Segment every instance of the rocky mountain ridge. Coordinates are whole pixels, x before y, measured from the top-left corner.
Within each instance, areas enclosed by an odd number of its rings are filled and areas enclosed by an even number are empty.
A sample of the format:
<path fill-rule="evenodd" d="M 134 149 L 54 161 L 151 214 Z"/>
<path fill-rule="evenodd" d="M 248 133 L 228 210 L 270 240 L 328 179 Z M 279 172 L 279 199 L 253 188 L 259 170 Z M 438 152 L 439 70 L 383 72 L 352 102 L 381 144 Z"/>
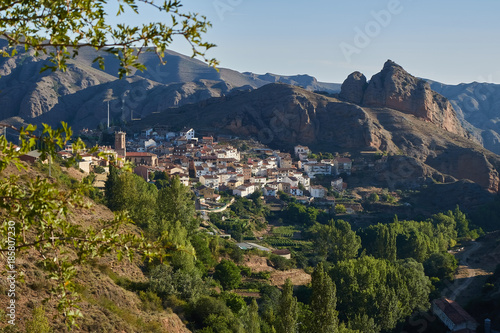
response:
<path fill-rule="evenodd" d="M 173 127 L 192 126 L 202 131 L 233 134 L 238 136 L 253 137 L 268 145 L 288 149 L 297 144 L 308 145 L 316 151 L 345 152 L 357 153 L 367 150 L 378 150 L 388 154 L 405 156 L 405 162 L 393 158 L 393 164 L 385 169 L 385 175 L 395 174 L 389 170 L 401 164 L 408 166 L 408 170 L 400 172 L 401 177 L 389 181 L 409 184 L 419 179 L 421 184 L 431 179 L 438 182 L 452 182 L 462 179 L 468 179 L 495 193 L 499 190 L 500 157 L 484 149 L 463 130 L 450 104 L 445 98 L 430 90 L 425 82 L 422 83 L 390 62 L 368 85 L 362 75 L 354 73 L 347 79 L 338 98 L 318 94 L 296 87 L 279 83 L 267 85 L 252 91 L 222 98 L 214 98 L 204 102 L 168 110 L 150 116 L 136 124 L 136 128 L 167 123 Z M 412 97 L 410 92 L 421 89 L 420 98 Z M 377 89 L 383 98 L 376 98 L 373 92 Z M 353 102 L 362 100 L 360 105 Z M 402 90 L 403 82 L 408 82 Z"/>
<path fill-rule="evenodd" d="M 382 71 L 372 77 L 368 84 L 365 76 L 359 72 L 355 72 L 350 75 L 343 84 L 339 97 L 356 104 L 374 108 L 379 107 L 385 107 L 397 110 L 406 113 L 411 114 L 419 118 L 432 123 L 448 131 L 461 135 L 466 136 L 466 133 L 462 127 L 451 104 L 446 98 L 432 90 L 429 83 L 421 79 L 415 77 L 406 72 L 403 68 L 389 59 L 384 65 Z"/>
<path fill-rule="evenodd" d="M 221 67 L 218 71 L 197 60 L 168 50 L 165 55 L 166 66 L 161 64 L 156 54 L 149 52 L 142 53 L 140 59 L 148 68 L 145 72 L 136 71 L 124 80 L 117 79 L 118 61 L 106 53 L 89 48 L 82 48 L 79 52 L 78 58 L 69 60 L 66 72 L 48 70 L 41 73 L 43 67 L 51 64 L 45 55 L 34 57 L 34 52 L 21 50 L 13 58 L 0 58 L 0 120 L 14 125 L 25 123 L 39 124 L 43 122 L 55 125 L 62 120 L 69 122 L 76 130 L 86 127 L 94 128 L 107 121 L 108 100 L 110 105 L 110 116 L 113 123 L 125 123 L 168 108 L 202 101 L 212 97 L 220 97 L 237 90 L 252 90 L 272 82 L 283 81 L 303 86 L 308 89 L 315 89 L 331 92 L 337 91 L 341 86 L 318 82 L 315 78 L 305 75 L 299 76 L 259 75 L 251 73 L 242 73 Z M 106 68 L 102 71 L 94 61 L 97 55 L 103 56 Z M 0 39 L 0 47 L 6 47 L 6 42 Z"/>

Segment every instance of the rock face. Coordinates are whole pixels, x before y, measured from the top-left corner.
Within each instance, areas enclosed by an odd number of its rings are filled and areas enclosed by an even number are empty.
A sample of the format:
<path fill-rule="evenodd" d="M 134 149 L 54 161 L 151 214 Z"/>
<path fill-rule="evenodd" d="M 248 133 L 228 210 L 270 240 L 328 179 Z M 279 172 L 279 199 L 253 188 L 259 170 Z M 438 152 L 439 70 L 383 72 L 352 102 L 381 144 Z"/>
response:
<path fill-rule="evenodd" d="M 364 95 L 363 101 L 363 105 L 374 107 L 386 107 L 410 114 L 436 125 L 450 132 L 464 136 L 467 136 L 456 116 L 456 114 L 451 104 L 446 98 L 431 90 L 430 84 L 409 74 L 403 68 L 392 61 L 388 60 L 385 64 L 382 71 L 372 77 Z"/>
<path fill-rule="evenodd" d="M 487 151 L 477 143 L 411 113 L 380 106 L 376 107 L 359 106 L 351 102 L 313 93 L 300 88 L 279 83 L 264 86 L 256 90 L 235 95 L 229 94 L 222 98 L 216 98 L 200 103 L 180 107 L 149 116 L 142 122 L 137 124 L 138 129 L 160 123 L 167 123 L 174 127 L 191 126 L 210 132 L 233 134 L 240 137 L 252 137 L 272 147 L 290 149 L 293 145 L 304 144 L 317 151 L 341 152 L 346 151 L 353 153 L 377 149 L 393 155 L 400 155 L 406 158 L 396 159 L 383 170 L 383 176 L 380 181 L 385 182 L 385 187 L 405 185 L 411 187 L 432 182 L 449 183 L 462 179 L 469 179 L 492 192 L 497 192 L 499 188 L 500 157 Z M 361 75 L 353 75 L 344 86 L 343 96 L 358 96 L 363 80 Z M 376 179 L 381 174 L 376 174 L 371 178 Z"/>
<path fill-rule="evenodd" d="M 479 139 L 485 148 L 497 154 L 500 154 L 500 117 L 498 111 L 500 108 L 500 85 L 496 84 L 475 82 L 466 84 L 452 85 L 447 85 L 436 82 L 430 81 L 432 89 L 449 99 L 455 110 L 459 119 L 466 128 Z"/>
<path fill-rule="evenodd" d="M 339 97 L 349 102 L 357 104 L 362 104 L 366 88 L 367 88 L 367 80 L 365 76 L 361 73 L 356 71 L 348 76 L 348 78 L 344 81 L 342 85 L 341 90 Z"/>

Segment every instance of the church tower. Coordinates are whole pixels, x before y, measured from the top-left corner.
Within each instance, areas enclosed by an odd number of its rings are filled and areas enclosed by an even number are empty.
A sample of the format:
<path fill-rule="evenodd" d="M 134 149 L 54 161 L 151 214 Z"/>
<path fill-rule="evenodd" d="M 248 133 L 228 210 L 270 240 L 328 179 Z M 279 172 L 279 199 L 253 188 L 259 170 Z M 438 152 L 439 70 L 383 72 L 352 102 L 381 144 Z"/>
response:
<path fill-rule="evenodd" d="M 117 131 L 119 132 L 115 132 L 115 151 L 117 152 L 118 156 L 125 157 L 126 157 L 126 143 L 125 139 L 126 133 L 121 131 Z"/>

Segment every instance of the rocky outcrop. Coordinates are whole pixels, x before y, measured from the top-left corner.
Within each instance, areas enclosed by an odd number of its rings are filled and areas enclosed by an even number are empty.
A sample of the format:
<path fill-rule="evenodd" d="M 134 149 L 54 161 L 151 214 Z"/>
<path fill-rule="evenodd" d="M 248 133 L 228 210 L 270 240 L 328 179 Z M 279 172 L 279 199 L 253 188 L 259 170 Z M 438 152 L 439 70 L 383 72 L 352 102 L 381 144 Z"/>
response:
<path fill-rule="evenodd" d="M 459 134 L 455 134 L 425 119 L 387 107 L 369 107 L 314 93 L 289 85 L 277 83 L 268 85 L 253 91 L 235 95 L 231 94 L 193 105 L 188 105 L 149 116 L 145 121 L 137 125 L 141 128 L 159 123 L 167 123 L 174 127 L 191 126 L 211 132 L 231 134 L 240 137 L 252 137 L 271 147 L 289 149 L 298 144 L 304 144 L 317 151 L 342 152 L 348 151 L 353 154 L 366 150 L 378 150 L 386 152 L 390 155 L 399 155 L 404 157 L 394 159 L 382 173 L 371 175 L 372 180 L 382 176 L 386 186 L 402 186 L 413 187 L 434 182 L 447 183 L 462 179 L 469 179 L 493 192 L 498 191 L 499 183 L 500 157 L 488 152 L 478 144 Z M 356 83 L 344 85 L 343 96 L 354 96 L 363 81 L 361 75 L 353 75 L 350 81 Z"/>
<path fill-rule="evenodd" d="M 388 60 L 385 64 L 382 71 L 371 78 L 363 98 L 363 105 L 374 107 L 386 107 L 410 114 L 436 125 L 450 132 L 464 136 L 467 136 L 461 125 L 451 104 L 446 98 L 431 90 L 430 84 L 425 81 L 415 77 L 406 72 L 403 68 L 392 61 Z"/>
<path fill-rule="evenodd" d="M 348 76 L 348 78 L 344 81 L 342 85 L 341 90 L 339 97 L 342 99 L 352 103 L 358 104 L 362 104 L 364 96 L 365 91 L 367 87 L 367 80 L 365 76 L 361 73 L 356 71 Z"/>

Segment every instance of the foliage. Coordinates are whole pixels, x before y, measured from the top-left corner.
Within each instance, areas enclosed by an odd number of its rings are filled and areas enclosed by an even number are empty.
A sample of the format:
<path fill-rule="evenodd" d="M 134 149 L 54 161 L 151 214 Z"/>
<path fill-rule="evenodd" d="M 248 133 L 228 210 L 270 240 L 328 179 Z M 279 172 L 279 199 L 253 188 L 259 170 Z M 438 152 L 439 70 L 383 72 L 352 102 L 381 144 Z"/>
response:
<path fill-rule="evenodd" d="M 27 321 L 25 326 L 26 332 L 35 333 L 49 333 L 53 332 L 52 327 L 51 329 L 47 316 L 46 318 L 45 310 L 43 306 L 39 306 L 34 308 L 32 312 L 33 316 L 31 320 Z"/>
<path fill-rule="evenodd" d="M 271 262 L 273 267 L 279 270 L 288 270 L 294 268 L 294 266 L 293 261 L 290 260 L 278 255 L 272 254 L 271 254 L 269 258 L 270 262 Z"/>
<path fill-rule="evenodd" d="M 391 261 L 395 261 L 397 253 L 396 242 L 396 234 L 394 228 L 390 225 L 380 224 L 372 225 L 367 228 L 363 230 L 359 233 L 361 238 L 363 247 L 366 251 L 366 253 L 373 256 L 377 258 L 387 259 Z"/>
<path fill-rule="evenodd" d="M 297 330 L 297 322 L 298 314 L 297 299 L 293 295 L 293 286 L 290 280 L 291 279 L 287 279 L 283 287 L 283 290 L 280 298 L 279 299 L 277 311 L 279 315 L 276 318 L 276 322 L 275 327 L 277 333 L 295 333 Z"/>
<path fill-rule="evenodd" d="M 206 287 L 199 272 L 194 267 L 186 269 L 179 269 L 175 270 L 173 267 L 162 264 L 155 267 L 151 270 L 150 277 L 150 289 L 163 299 L 173 295 L 189 301 L 194 301 L 206 293 Z"/>
<path fill-rule="evenodd" d="M 193 194 L 189 189 L 181 183 L 179 177 L 175 177 L 171 179 L 169 186 L 162 189 L 158 192 L 158 199 L 156 204 L 157 208 L 157 219 L 161 221 L 176 222 L 178 220 L 187 231 L 190 236 L 198 228 L 198 221 L 195 217 L 195 209 L 194 205 Z"/>
<path fill-rule="evenodd" d="M 192 48 L 193 56 L 202 56 L 210 65 L 218 63 L 213 59 L 207 60 L 204 52 L 215 45 L 202 41 L 201 37 L 211 25 L 206 18 L 195 13 L 186 13 L 181 10 L 182 5 L 180 1 L 168 1 L 162 2 L 151 0 L 119 0 L 111 2 L 118 5 L 117 17 L 127 13 L 139 14 L 150 7 L 162 14 L 160 22 L 152 22 L 136 26 L 125 24 L 110 25 L 105 6 L 108 1 L 102 0 L 87 1 L 81 0 L 54 0 L 49 2 L 43 1 L 11 1 L 3 2 L 0 8 L 0 32 L 8 41 L 11 48 L 19 45 L 36 50 L 35 57 L 41 53 L 48 54 L 52 63 L 44 68 L 66 70 L 68 60 L 77 56 L 80 48 L 88 46 L 102 51 L 119 60 L 118 76 L 131 74 L 133 68 L 144 70 L 145 66 L 139 62 L 139 55 L 144 51 L 154 51 L 162 61 L 166 49 L 172 42 L 176 35 L 183 36 Z M 104 56 L 100 55 L 93 60 L 104 69 Z M 10 54 L 2 50 L 3 56 L 15 55 L 19 49 L 13 48 Z"/>
<path fill-rule="evenodd" d="M 319 210 L 313 207 L 307 207 L 301 204 L 292 202 L 287 205 L 287 206 L 283 211 L 283 219 L 289 223 L 297 225 L 310 226 L 314 224 L 317 220 L 318 216 L 320 212 Z"/>
<path fill-rule="evenodd" d="M 232 261 L 226 260 L 222 260 L 215 268 L 214 278 L 220 282 L 222 287 L 226 290 L 232 290 L 238 287 L 241 281 L 240 269 Z"/>
<path fill-rule="evenodd" d="M 192 321 L 200 328 L 205 326 L 205 329 L 200 332 L 237 332 L 239 321 L 235 320 L 234 316 L 231 311 L 226 305 L 224 301 L 208 296 L 203 296 L 194 303 L 190 312 Z"/>
<path fill-rule="evenodd" d="M 105 195 L 107 204 L 110 209 L 114 211 L 125 211 L 129 213 L 132 220 L 139 224 L 140 226 L 145 227 L 151 222 L 155 214 L 155 207 L 150 203 L 156 201 L 158 191 L 154 185 L 147 183 L 138 175 L 125 171 L 121 171 L 110 165 L 110 173 L 105 183 Z"/>
<path fill-rule="evenodd" d="M 51 291 L 58 299 L 57 309 L 63 314 L 68 328 L 73 327 L 81 313 L 77 308 L 78 296 L 73 280 L 77 271 L 76 267 L 90 259 L 115 251 L 120 260 L 124 255 L 131 259 L 137 250 L 146 257 L 154 255 L 152 246 L 143 237 L 133 233 L 123 231 L 123 226 L 131 222 L 126 214 L 116 214 L 112 221 L 100 221 L 96 226 L 83 228 L 72 221 L 72 212 L 76 209 L 86 209 L 91 205 L 82 195 L 80 187 L 62 191 L 58 184 L 40 177 L 26 179 L 21 181 L 16 175 L 0 179 L 0 207 L 6 217 L 0 229 L 1 237 L 10 241 L 1 247 L 0 251 L 20 255 L 28 250 L 35 250 L 41 259 L 38 263 L 47 273 L 47 278 L 53 280 L 55 284 Z M 13 165 L 20 169 L 24 168 L 19 160 L 19 156 L 28 152 L 37 144 L 42 147 L 42 159 L 55 157 L 57 149 L 64 147 L 73 133 L 66 123 L 62 123 L 61 129 L 53 129 L 45 124 L 42 133 L 38 138 L 33 134 L 37 127 L 30 125 L 19 130 L 21 150 L 17 151 L 12 144 L 7 142 L 4 136 L 0 136 L 0 148 L 2 155 L 0 162 L 0 172 L 4 172 L 8 165 Z M 71 164 L 80 157 L 77 152 L 85 148 L 81 140 L 77 140 L 72 144 L 76 156 L 67 161 Z"/>
<path fill-rule="evenodd" d="M 336 304 L 337 300 L 336 295 L 336 287 L 329 276 L 324 272 L 323 263 L 319 263 L 312 275 L 312 294 L 310 306 L 311 316 L 310 315 L 309 331 L 321 333 L 333 333 L 337 332 L 338 320 L 336 309 Z"/>
<path fill-rule="evenodd" d="M 357 257 L 361 244 L 360 237 L 356 235 L 356 232 L 352 231 L 349 223 L 342 220 L 330 220 L 329 224 L 323 225 L 317 223 L 309 229 L 313 240 L 316 251 L 330 261 L 335 263 L 339 261 L 345 260 Z"/>
<path fill-rule="evenodd" d="M 335 213 L 338 214 L 345 214 L 347 212 L 346 207 L 342 204 L 339 204 L 335 205 Z"/>
<path fill-rule="evenodd" d="M 261 332 L 260 327 L 260 320 L 258 312 L 258 307 L 257 303 L 255 299 L 252 299 L 252 301 L 248 309 L 244 318 L 244 325 L 246 332 L 251 333 L 259 333 Z"/>
<path fill-rule="evenodd" d="M 373 202 L 378 202 L 380 199 L 377 193 L 371 193 L 368 198 L 368 201 Z"/>
<path fill-rule="evenodd" d="M 455 272 L 458 266 L 458 263 L 455 257 L 451 254 L 444 252 L 446 253 L 437 253 L 431 254 L 427 260 L 423 264 L 425 271 L 426 275 L 430 277 L 434 277 L 438 278 L 442 281 L 444 280 L 453 281 Z"/>
<path fill-rule="evenodd" d="M 224 300 L 226 304 L 231 310 L 233 313 L 237 315 L 244 312 L 246 310 L 247 306 L 243 298 L 240 296 L 232 292 L 223 292 L 220 296 L 222 300 Z"/>
<path fill-rule="evenodd" d="M 397 323 L 401 321 L 415 311 L 428 309 L 428 296 L 430 292 L 430 283 L 424 272 L 422 265 L 411 259 L 394 263 L 384 260 L 365 256 L 360 258 L 339 262 L 331 269 L 330 273 L 337 287 L 338 302 L 337 307 L 344 322 L 348 321 L 357 315 L 366 316 L 373 319 L 375 324 L 383 330 L 389 330 L 395 327 Z"/>

